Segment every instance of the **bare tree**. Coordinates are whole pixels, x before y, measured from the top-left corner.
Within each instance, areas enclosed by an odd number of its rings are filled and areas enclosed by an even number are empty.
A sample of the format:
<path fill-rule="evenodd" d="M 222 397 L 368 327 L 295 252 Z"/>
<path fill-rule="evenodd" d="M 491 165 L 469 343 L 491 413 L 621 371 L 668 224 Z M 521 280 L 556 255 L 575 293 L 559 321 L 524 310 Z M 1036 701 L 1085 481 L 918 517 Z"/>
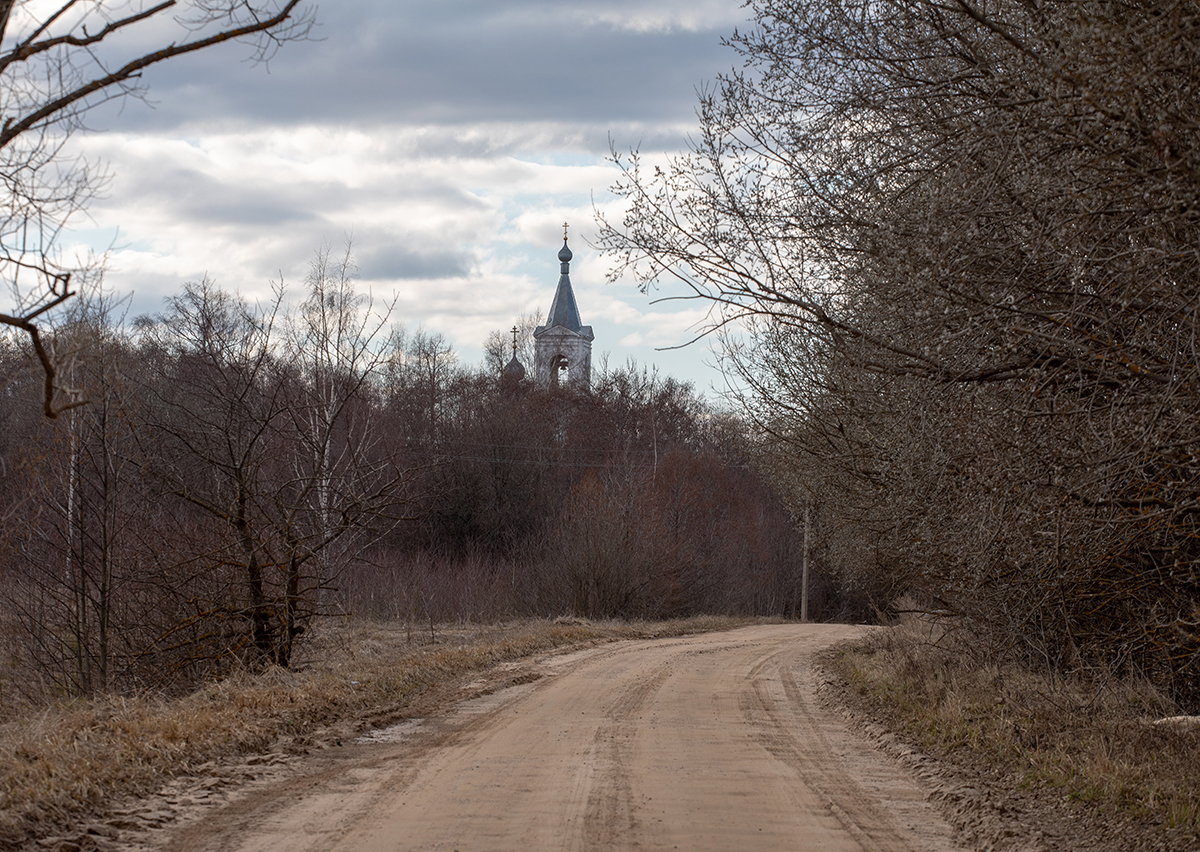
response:
<path fill-rule="evenodd" d="M 327 246 L 315 253 L 306 282 L 307 296 L 290 324 L 283 356 L 299 373 L 289 411 L 297 447 L 294 453 L 294 489 L 286 495 L 290 505 L 280 507 L 280 515 L 291 519 L 287 527 L 299 530 L 301 518 L 305 518 L 305 534 L 293 537 L 289 601 L 301 602 L 300 583 L 307 582 L 317 591 L 334 581 L 341 569 L 333 549 L 352 531 L 359 531 L 363 521 L 391 502 L 400 483 L 391 448 L 377 420 L 382 394 L 378 386 L 396 336 L 386 332 L 393 306 L 387 305 L 377 312 L 371 296 L 356 292 L 352 246 L 348 244 L 341 256 L 334 256 Z"/>
<path fill-rule="evenodd" d="M 531 371 L 534 357 L 533 331 L 542 323 L 543 318 L 539 310 L 531 314 L 523 312 L 517 319 L 512 329 L 491 331 L 484 342 L 485 365 L 495 373 L 499 373 L 514 356 L 514 329 L 516 334 L 516 346 L 515 357 L 525 366 L 527 371 Z"/>
<path fill-rule="evenodd" d="M 20 620 L 25 637 L 24 654 L 39 672 L 52 673 L 59 687 L 71 693 L 93 694 L 130 686 L 130 664 L 147 635 L 143 627 L 150 614 L 138 608 L 136 587 L 148 579 L 144 570 L 138 570 L 140 533 L 150 534 L 147 508 L 139 491 L 138 454 L 136 449 L 137 409 L 131 375 L 135 356 L 110 316 L 111 305 L 98 300 L 74 304 L 70 321 L 55 332 L 58 338 L 70 336 L 70 347 L 81 354 L 71 379 L 97 398 L 96 404 L 69 413 L 61 427 L 41 430 L 26 438 L 27 457 L 23 465 L 27 499 L 9 529 L 17 545 L 9 559 L 21 581 L 7 592 L 5 604 Z"/>
<path fill-rule="evenodd" d="M 267 308 L 255 307 L 207 282 L 188 285 L 163 316 L 141 323 L 143 358 L 155 366 L 146 380 L 147 442 L 156 449 L 147 465 L 168 500 L 176 500 L 181 514 L 195 516 L 194 535 L 178 547 L 180 565 L 198 565 L 213 578 L 228 578 L 189 598 L 193 616 L 170 627 L 159 643 L 197 642 L 188 632 L 196 623 L 207 625 L 193 657 L 232 653 L 250 661 L 289 665 L 296 639 L 322 610 L 322 597 L 350 561 L 396 523 L 408 474 L 379 423 L 382 413 L 381 372 L 391 352 L 384 332 L 388 310 L 379 315 L 354 288 L 350 249 L 339 260 L 319 251 L 309 272 L 307 297 L 290 317 L 283 312 L 283 285 Z"/>
<path fill-rule="evenodd" d="M 1196 347 L 1200 196 L 1200 13 L 1192 3 L 1095 0 L 1065 3 L 832 0 L 760 0 L 752 27 L 730 39 L 748 66 L 702 94 L 700 135 L 693 152 L 647 172 L 636 157 L 618 157 L 630 215 L 601 236 L 611 254 L 649 285 L 671 276 L 714 307 L 714 324 L 749 331 L 728 353 L 751 390 L 750 406 L 798 485 L 822 497 L 825 533 L 840 535 L 846 563 L 873 567 L 862 579 L 886 595 L 906 585 L 971 618 L 1001 644 L 1061 667 L 1090 662 L 1144 670 L 1193 704 L 1200 661 L 1198 518 L 1200 514 L 1200 359 Z"/>
<path fill-rule="evenodd" d="M 441 333 L 429 333 L 419 328 L 404 340 L 397 339 L 388 368 L 387 380 L 393 407 L 406 411 L 401 420 L 406 424 L 407 433 L 405 437 L 410 443 L 428 448 L 435 447 L 443 434 L 444 411 L 447 406 L 447 393 L 454 381 L 457 370 L 457 355 Z"/>
<path fill-rule="evenodd" d="M 250 44 L 252 61 L 267 62 L 284 42 L 305 38 L 313 23 L 312 13 L 300 11 L 300 0 L 67 0 L 50 5 L 32 0 L 1 0 L 0 5 L 0 172 L 4 184 L 0 204 L 0 255 L 13 306 L 0 316 L 0 322 L 26 333 L 45 376 L 43 407 L 47 418 L 82 403 L 78 393 L 61 385 L 61 356 L 43 338 L 39 326 L 50 312 L 72 296 L 72 270 L 58 263 L 54 243 L 69 220 L 86 206 L 105 183 L 104 170 L 71 154 L 67 142 L 90 110 L 105 102 L 144 95 L 143 71 L 156 64 L 235 40 Z"/>

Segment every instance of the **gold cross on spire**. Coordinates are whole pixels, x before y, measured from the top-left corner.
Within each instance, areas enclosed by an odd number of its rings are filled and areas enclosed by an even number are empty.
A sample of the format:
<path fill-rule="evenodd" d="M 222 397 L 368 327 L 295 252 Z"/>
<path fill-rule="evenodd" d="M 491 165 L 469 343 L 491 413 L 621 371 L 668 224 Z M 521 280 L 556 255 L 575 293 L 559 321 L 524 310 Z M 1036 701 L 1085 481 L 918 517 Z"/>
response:
<path fill-rule="evenodd" d="M 513 358 L 516 359 L 517 347 L 517 343 L 518 329 L 515 324 L 512 329 L 513 341 Z"/>
<path fill-rule="evenodd" d="M 564 231 L 564 242 L 566 242 L 568 238 L 567 235 L 568 225 L 565 221 L 563 225 Z"/>

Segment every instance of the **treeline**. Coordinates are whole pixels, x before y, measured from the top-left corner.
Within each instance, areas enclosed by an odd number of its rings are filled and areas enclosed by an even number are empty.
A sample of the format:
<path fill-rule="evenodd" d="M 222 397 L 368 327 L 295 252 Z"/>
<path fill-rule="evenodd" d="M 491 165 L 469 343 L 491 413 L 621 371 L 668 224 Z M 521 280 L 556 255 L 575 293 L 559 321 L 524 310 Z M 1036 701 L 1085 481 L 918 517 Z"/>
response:
<path fill-rule="evenodd" d="M 1188 706 L 1200 709 L 1200 195 L 1200 13 L 1194 4 L 1103 0 L 873 3 L 859 0 L 758 0 L 753 24 L 731 40 L 746 66 L 704 93 L 697 146 L 670 166 L 642 171 L 636 158 L 620 159 L 630 214 L 603 237 L 612 254 L 651 281 L 668 269 L 720 308 L 720 321 L 744 320 L 747 335 L 728 354 L 748 389 L 747 407 L 772 442 L 771 464 L 781 482 L 820 501 L 819 540 L 832 567 L 883 606 L 904 597 L 968 634 L 982 661 L 1014 656 L 1052 670 L 1147 677 Z"/>
<path fill-rule="evenodd" d="M 252 305 L 207 281 L 189 285 L 156 316 L 116 325 L 103 305 L 82 306 L 52 339 L 64 369 L 60 379 L 90 401 L 50 422 L 41 416 L 42 383 L 20 339 L 5 339 L 0 357 L 5 382 L 0 451 L 5 487 L 0 491 L 3 688 L 61 694 L 183 687 L 242 665 L 289 664 L 316 617 L 343 614 L 436 621 L 531 615 L 658 618 L 706 612 L 797 615 L 800 600 L 801 546 L 793 519 L 753 467 L 740 423 L 708 406 L 688 385 L 635 366 L 600 371 L 589 394 L 547 393 L 526 382 L 502 384 L 497 369 L 463 367 L 441 337 L 393 329 L 354 287 L 350 261 L 321 254 L 296 305 L 281 290 L 272 305 Z M 832 592 L 814 570 L 812 613 L 834 607 Z"/>

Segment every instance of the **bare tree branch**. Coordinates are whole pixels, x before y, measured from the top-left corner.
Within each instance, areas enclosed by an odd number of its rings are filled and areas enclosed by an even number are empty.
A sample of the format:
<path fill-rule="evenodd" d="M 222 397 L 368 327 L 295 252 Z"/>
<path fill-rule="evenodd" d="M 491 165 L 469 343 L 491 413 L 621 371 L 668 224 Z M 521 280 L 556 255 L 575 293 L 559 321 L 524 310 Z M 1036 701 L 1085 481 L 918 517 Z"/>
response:
<path fill-rule="evenodd" d="M 48 269 L 57 235 L 72 216 L 84 209 L 105 178 L 82 162 L 64 157 L 65 140 L 81 126 L 81 115 L 104 101 L 140 94 L 137 82 L 147 67 L 233 41 L 256 40 L 253 59 L 265 62 L 282 43 L 305 38 L 312 25 L 312 14 L 300 12 L 300 0 L 205 0 L 120 3 L 112 0 L 85 3 L 69 0 L 32 21 L 19 18 L 22 12 L 33 14 L 38 9 L 24 0 L 0 0 L 0 42 L 18 21 L 24 28 L 0 55 L 0 184 L 8 195 L 0 199 L 0 253 L 19 268 Z M 46 376 L 44 410 L 51 418 L 64 409 L 53 401 L 58 390 L 53 351 L 36 331 L 33 320 L 66 300 L 68 292 L 23 291 L 15 275 L 11 281 L 16 305 L 0 321 L 29 335 Z M 158 49 L 136 55 L 110 67 L 110 55 L 118 49 L 116 36 L 167 24 L 169 12 L 182 10 L 174 20 L 177 36 Z M 33 315 L 23 305 L 39 306 Z"/>

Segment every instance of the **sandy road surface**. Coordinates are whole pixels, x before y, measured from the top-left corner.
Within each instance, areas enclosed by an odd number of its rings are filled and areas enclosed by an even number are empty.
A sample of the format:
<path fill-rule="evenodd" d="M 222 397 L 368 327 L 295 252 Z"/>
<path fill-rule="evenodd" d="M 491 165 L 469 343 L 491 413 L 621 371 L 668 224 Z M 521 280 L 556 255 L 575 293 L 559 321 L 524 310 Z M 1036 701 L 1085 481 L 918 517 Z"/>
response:
<path fill-rule="evenodd" d="M 400 729 L 337 750 L 297 775 L 257 789 L 169 835 L 165 849 L 264 852 L 435 850 L 596 850 L 605 849 L 762 850 L 907 850 L 929 852 L 955 849 L 948 828 L 904 771 L 870 746 L 837 715 L 823 709 L 814 694 L 813 653 L 854 634 L 861 628 L 825 625 L 772 625 L 672 639 L 624 642 L 528 663 L 517 680 L 530 681 L 469 702 L 449 719 Z"/>

